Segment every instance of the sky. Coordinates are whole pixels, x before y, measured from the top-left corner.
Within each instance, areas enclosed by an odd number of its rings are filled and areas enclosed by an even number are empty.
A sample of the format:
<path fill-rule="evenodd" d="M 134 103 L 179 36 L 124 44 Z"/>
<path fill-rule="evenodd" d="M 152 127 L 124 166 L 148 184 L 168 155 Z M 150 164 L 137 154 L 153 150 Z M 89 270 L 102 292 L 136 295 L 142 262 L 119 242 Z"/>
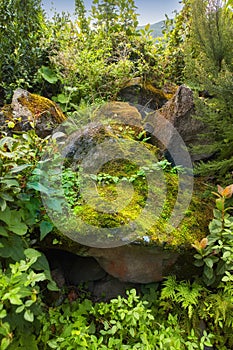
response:
<path fill-rule="evenodd" d="M 139 19 L 139 25 L 144 25 L 148 23 L 152 24 L 160 21 L 165 19 L 165 13 L 171 18 L 175 16 L 173 12 L 175 10 L 179 11 L 182 7 L 178 0 L 135 0 L 135 4 L 138 8 L 136 12 L 139 14 L 138 21 Z M 72 14 L 74 11 L 74 6 L 75 0 L 65 0 L 67 1 L 59 0 L 42 0 L 43 7 L 44 7 L 49 16 L 54 12 L 50 12 L 50 8 L 55 8 L 58 13 L 64 11 L 68 12 Z M 87 10 L 89 10 L 91 6 L 92 2 L 91 0 L 84 0 L 84 3 Z"/>

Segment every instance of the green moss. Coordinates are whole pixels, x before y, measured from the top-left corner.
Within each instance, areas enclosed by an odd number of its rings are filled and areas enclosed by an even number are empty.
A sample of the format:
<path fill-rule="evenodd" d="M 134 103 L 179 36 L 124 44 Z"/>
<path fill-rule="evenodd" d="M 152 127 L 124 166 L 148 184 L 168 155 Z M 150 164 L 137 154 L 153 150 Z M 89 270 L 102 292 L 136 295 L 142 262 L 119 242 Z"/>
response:
<path fill-rule="evenodd" d="M 167 244 L 167 246 L 180 248 L 181 247 L 190 247 L 195 240 L 200 240 L 208 234 L 208 225 L 212 217 L 212 212 L 213 204 L 210 198 L 203 199 L 203 195 L 204 185 L 200 183 L 196 183 L 189 208 L 184 214 L 184 218 L 176 229 L 173 229 L 169 235 L 167 232 L 168 227 L 167 220 L 170 216 L 171 212 L 176 200 L 178 180 L 176 177 L 169 175 L 167 178 L 168 189 L 166 201 L 161 216 L 154 226 L 153 226 L 148 234 L 154 242 L 161 244 Z"/>
<path fill-rule="evenodd" d="M 27 107 L 30 112 L 32 113 L 33 117 L 37 119 L 38 118 L 46 113 L 50 115 L 54 118 L 56 122 L 61 123 L 66 120 L 66 118 L 58 106 L 52 101 L 46 98 L 39 95 L 28 93 L 28 95 L 20 97 L 18 100 L 23 106 Z"/>
<path fill-rule="evenodd" d="M 193 194 L 189 209 L 184 213 L 184 217 L 178 228 L 172 229 L 169 233 L 169 220 L 177 199 L 178 189 L 178 175 L 169 172 L 164 173 L 167 193 L 164 203 L 160 204 L 160 199 L 163 192 L 163 187 L 150 184 L 150 190 L 148 186 L 147 176 L 140 175 L 135 177 L 135 179 L 131 184 L 133 188 L 133 194 L 130 202 L 122 206 L 122 209 L 117 212 L 106 212 L 106 207 L 104 203 L 101 211 L 101 204 L 96 207 L 90 203 L 87 204 L 81 197 L 72 210 L 84 223 L 97 227 L 108 228 L 113 228 L 126 225 L 130 222 L 137 220 L 137 232 L 138 240 L 143 242 L 143 236 L 147 235 L 150 240 L 150 244 L 155 244 L 164 245 L 168 248 L 177 248 L 190 247 L 195 240 L 200 240 L 208 234 L 208 225 L 212 211 L 212 207 L 208 201 L 204 202 L 202 197 L 203 187 L 200 183 L 197 185 Z M 131 162 L 123 159 L 119 159 L 112 162 L 106 163 L 101 169 L 101 173 L 108 174 L 119 178 L 119 182 L 124 178 L 131 179 L 139 170 L 138 166 Z M 96 187 L 99 197 L 109 203 L 117 199 L 118 195 L 118 191 L 117 187 L 119 183 L 101 183 L 96 183 Z M 149 189 L 152 201 L 157 205 L 162 204 L 162 209 L 157 217 L 150 217 L 145 220 L 140 216 L 147 203 Z M 145 233 L 145 229 L 149 224 L 150 228 Z M 181 195 L 186 196 L 185 192 Z"/>
<path fill-rule="evenodd" d="M 170 99 L 173 97 L 174 93 L 166 93 L 162 90 L 157 88 L 150 83 L 148 83 L 145 85 L 145 89 L 151 92 L 156 96 L 157 96 L 161 99 L 169 100 Z"/>

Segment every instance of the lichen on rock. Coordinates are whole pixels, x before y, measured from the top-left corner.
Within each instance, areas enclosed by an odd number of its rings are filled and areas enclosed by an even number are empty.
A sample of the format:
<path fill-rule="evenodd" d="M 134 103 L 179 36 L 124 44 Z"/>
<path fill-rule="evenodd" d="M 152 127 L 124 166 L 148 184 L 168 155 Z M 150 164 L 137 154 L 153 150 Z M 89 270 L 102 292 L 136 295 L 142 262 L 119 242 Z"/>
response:
<path fill-rule="evenodd" d="M 4 106 L 1 111 L 2 119 L 1 124 L 4 129 L 8 132 L 8 126 L 15 131 L 27 131 L 34 128 L 39 137 L 45 137 L 52 133 L 53 129 L 62 122 L 66 120 L 66 118 L 59 107 L 56 103 L 42 96 L 30 93 L 27 91 L 19 88 L 14 92 L 11 104 L 12 105 Z"/>

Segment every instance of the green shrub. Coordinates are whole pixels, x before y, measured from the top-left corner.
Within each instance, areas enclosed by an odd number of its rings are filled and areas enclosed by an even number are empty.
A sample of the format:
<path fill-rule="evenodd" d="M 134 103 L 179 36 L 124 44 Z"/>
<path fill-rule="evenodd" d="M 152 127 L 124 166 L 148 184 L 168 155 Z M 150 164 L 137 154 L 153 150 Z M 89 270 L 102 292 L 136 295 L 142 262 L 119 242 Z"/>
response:
<path fill-rule="evenodd" d="M 35 344 L 35 334 L 33 334 L 38 326 L 38 322 L 36 322 L 35 316 L 38 316 L 42 311 L 42 304 L 39 293 L 40 292 L 39 283 L 47 279 L 45 272 L 35 272 L 33 266 L 41 255 L 38 251 L 30 248 L 24 250 L 24 260 L 20 260 L 13 264 L 9 264 L 9 267 L 5 269 L 0 269 L 1 274 L 0 281 L 0 323 L 1 329 L 0 334 L 1 350 L 5 350 L 11 344 L 15 344 L 23 346 L 27 349 L 30 343 L 31 342 Z"/>
<path fill-rule="evenodd" d="M 185 330 L 180 328 L 178 316 L 170 314 L 167 318 L 156 315 L 148 307 L 148 302 L 142 299 L 136 294 L 136 290 L 127 291 L 127 298 L 120 297 L 113 299 L 108 303 L 99 303 L 93 304 L 90 300 L 76 301 L 71 304 L 67 303 L 58 308 L 49 310 L 49 317 L 44 314 L 39 318 L 43 326 L 38 340 L 40 345 L 44 349 L 65 349 L 69 350 L 80 349 L 101 350 L 114 349 L 143 349 L 147 350 L 158 349 L 172 350 L 185 349 L 204 349 L 204 344 L 210 345 L 209 336 L 205 333 L 199 342 L 198 338 L 193 329 L 188 335 Z"/>
<path fill-rule="evenodd" d="M 233 209 L 232 207 L 227 206 L 227 201 L 232 197 L 233 191 L 233 185 L 229 185 L 224 189 L 220 186 L 218 186 L 218 193 L 214 193 L 218 197 L 216 200 L 216 209 L 214 209 L 214 219 L 210 222 L 209 227 L 210 234 L 200 242 L 196 242 L 193 246 L 197 250 L 198 254 L 195 255 L 196 260 L 195 265 L 204 267 L 203 272 L 203 280 L 206 285 L 212 285 L 217 286 L 226 274 L 226 272 L 232 273 L 233 269 L 233 216 L 228 212 Z"/>
<path fill-rule="evenodd" d="M 41 313 L 41 298 L 39 294 L 40 290 L 39 283 L 43 281 L 47 280 L 47 289 L 56 290 L 56 286 L 52 280 L 48 263 L 44 255 L 31 248 L 33 240 L 34 231 L 39 228 L 41 237 L 51 228 L 50 224 L 41 213 L 42 206 L 39 195 L 35 190 L 35 183 L 30 186 L 29 179 L 40 156 L 40 147 L 38 148 L 39 139 L 32 130 L 19 136 L 7 137 L 3 137 L 0 141 L 0 152 L 1 156 L 0 165 L 0 258 L 1 266 L 0 289 L 0 307 L 1 329 L 0 336 L 1 346 L 1 350 L 8 348 L 8 344 L 12 349 L 16 349 L 16 343 L 19 349 L 28 349 L 30 344 L 35 347 L 35 333 L 39 324 L 36 320 L 35 316 Z"/>
<path fill-rule="evenodd" d="M 2 96 L 0 96 L 0 104 L 10 100 L 13 90 L 19 87 L 28 89 L 32 88 L 32 84 L 34 79 L 34 75 L 46 58 L 46 54 L 40 43 L 44 31 L 46 30 L 44 14 L 41 7 L 41 0 L 12 0 L 8 1 L 0 0 L 0 35 L 1 39 L 0 54 L 0 90 L 2 90 Z"/>

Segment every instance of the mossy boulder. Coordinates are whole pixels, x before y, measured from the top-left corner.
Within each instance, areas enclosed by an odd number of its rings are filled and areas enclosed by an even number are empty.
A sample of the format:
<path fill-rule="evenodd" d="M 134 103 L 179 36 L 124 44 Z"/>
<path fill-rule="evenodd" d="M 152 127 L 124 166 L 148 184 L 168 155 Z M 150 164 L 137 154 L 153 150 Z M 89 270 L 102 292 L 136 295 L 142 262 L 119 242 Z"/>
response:
<path fill-rule="evenodd" d="M 164 87 L 160 88 L 157 87 L 155 82 L 148 82 L 150 81 L 145 82 L 140 78 L 134 78 L 129 80 L 119 93 L 118 98 L 123 101 L 128 102 L 136 106 L 144 116 L 144 112 L 156 110 L 160 108 L 169 100 L 173 97 L 178 87 L 172 84 L 166 84 Z"/>
<path fill-rule="evenodd" d="M 97 110 L 96 114 L 94 119 L 97 120 L 108 121 L 108 119 L 112 125 L 114 120 L 115 123 L 123 124 L 125 126 L 129 125 L 130 127 L 134 126 L 142 130 L 142 117 L 138 110 L 133 106 L 126 102 L 114 101 L 105 104 Z"/>
<path fill-rule="evenodd" d="M 53 247 L 52 242 L 56 239 L 58 248 L 83 256 L 90 256 L 95 258 L 107 273 L 126 282 L 143 283 L 158 281 L 168 274 L 175 273 L 180 277 L 195 274 L 199 272 L 192 265 L 193 250 L 192 245 L 195 241 L 199 241 L 208 234 L 208 225 L 212 215 L 212 202 L 205 198 L 205 188 L 200 179 L 196 179 L 193 191 L 185 186 L 185 181 L 192 178 L 191 174 L 184 174 L 171 167 L 164 158 L 160 159 L 158 147 L 148 143 L 141 135 L 141 120 L 139 115 L 126 104 L 127 113 L 124 109 L 122 103 L 114 103 L 97 111 L 91 122 L 84 126 L 75 125 L 63 130 L 64 135 L 57 145 L 62 157 L 57 162 L 62 169 L 62 180 L 64 195 L 64 206 L 61 212 L 53 214 L 57 229 L 45 239 L 46 248 Z M 49 201 L 55 203 L 56 199 L 50 194 L 57 191 L 56 181 L 49 181 L 52 189 L 48 196 Z M 182 217 L 176 226 L 170 219 L 175 212 Z M 188 198 L 189 205 L 184 208 L 181 203 Z M 178 207 L 178 213 L 173 209 Z"/>
<path fill-rule="evenodd" d="M 66 120 L 66 118 L 59 107 L 56 103 L 42 96 L 30 93 L 28 91 L 18 88 L 14 93 L 12 100 L 11 105 L 5 106 L 1 109 L 1 127 L 5 132 L 9 133 L 17 131 L 27 131 L 31 129 L 35 129 L 35 131 L 39 136 L 43 138 L 51 134 L 54 129 L 61 123 Z"/>

